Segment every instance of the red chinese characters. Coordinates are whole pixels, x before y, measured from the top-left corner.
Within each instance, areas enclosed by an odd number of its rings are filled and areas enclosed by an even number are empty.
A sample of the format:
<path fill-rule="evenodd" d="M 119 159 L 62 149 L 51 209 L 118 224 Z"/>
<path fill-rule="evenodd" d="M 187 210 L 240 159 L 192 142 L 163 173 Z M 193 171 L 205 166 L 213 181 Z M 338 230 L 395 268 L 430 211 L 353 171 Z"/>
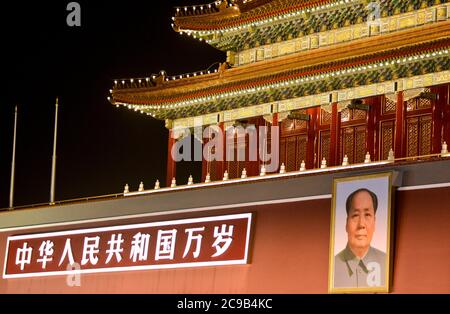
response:
<path fill-rule="evenodd" d="M 247 264 L 252 214 L 241 214 L 138 224 L 36 234 L 12 236 L 8 238 L 5 266 L 3 276 L 5 278 L 69 274 L 75 272 L 84 273 L 146 269 L 153 269 L 183 267 L 193 267 L 214 265 Z"/>

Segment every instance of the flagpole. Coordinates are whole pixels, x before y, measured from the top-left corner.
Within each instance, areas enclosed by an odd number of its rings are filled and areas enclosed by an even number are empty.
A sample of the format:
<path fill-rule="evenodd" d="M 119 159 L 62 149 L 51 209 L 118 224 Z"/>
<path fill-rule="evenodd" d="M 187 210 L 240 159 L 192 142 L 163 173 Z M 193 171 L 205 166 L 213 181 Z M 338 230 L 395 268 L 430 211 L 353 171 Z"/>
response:
<path fill-rule="evenodd" d="M 54 137 L 53 150 L 52 163 L 51 184 L 50 199 L 50 203 L 53 204 L 55 199 L 55 185 L 56 165 L 56 154 L 57 136 L 57 132 L 58 112 L 58 98 L 56 98 L 55 111 L 55 120 Z"/>
<path fill-rule="evenodd" d="M 17 121 L 17 116 L 18 112 L 17 110 L 17 106 L 15 106 L 15 113 L 14 126 L 13 147 L 12 157 L 11 174 L 10 189 L 9 208 L 13 209 L 14 203 L 14 190 L 15 170 L 15 161 L 16 145 L 16 141 Z"/>

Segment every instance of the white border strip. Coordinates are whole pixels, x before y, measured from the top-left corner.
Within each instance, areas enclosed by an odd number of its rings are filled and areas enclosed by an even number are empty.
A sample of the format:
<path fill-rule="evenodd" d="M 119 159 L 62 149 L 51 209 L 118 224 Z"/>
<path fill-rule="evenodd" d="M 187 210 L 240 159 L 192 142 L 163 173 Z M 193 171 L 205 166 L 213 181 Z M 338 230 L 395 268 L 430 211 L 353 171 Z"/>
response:
<path fill-rule="evenodd" d="M 64 271 L 57 271 L 37 273 L 17 274 L 9 275 L 3 274 L 3 279 L 23 278 L 32 277 L 42 277 L 62 275 L 78 274 L 97 273 L 115 272 L 122 271 L 142 270 L 161 269 L 188 268 L 206 266 L 215 266 L 232 265 L 247 264 L 247 260 L 243 259 L 241 260 L 220 261 L 214 262 L 207 262 L 185 263 L 177 264 L 155 265 L 136 266 L 120 267 L 107 268 L 91 269 L 80 270 Z"/>
<path fill-rule="evenodd" d="M 59 231 L 42 233 L 27 235 L 23 235 L 9 236 L 8 241 L 13 241 L 17 240 L 30 239 L 64 236 L 79 234 L 97 233 L 103 232 L 123 230 L 130 230 L 140 228 L 154 227 L 191 224 L 204 222 L 219 221 L 223 221 L 247 218 L 248 220 L 252 217 L 251 213 L 244 214 L 240 214 L 224 215 L 209 217 L 195 218 L 175 220 L 169 220 L 158 222 L 143 223 L 122 225 L 117 226 L 103 227 L 96 227 L 80 229 L 65 231 Z"/>
<path fill-rule="evenodd" d="M 398 190 L 399 191 L 404 191 L 417 190 L 430 189 L 441 188 L 450 187 L 450 182 L 447 183 L 431 184 L 424 185 L 414 186 L 399 187 Z"/>

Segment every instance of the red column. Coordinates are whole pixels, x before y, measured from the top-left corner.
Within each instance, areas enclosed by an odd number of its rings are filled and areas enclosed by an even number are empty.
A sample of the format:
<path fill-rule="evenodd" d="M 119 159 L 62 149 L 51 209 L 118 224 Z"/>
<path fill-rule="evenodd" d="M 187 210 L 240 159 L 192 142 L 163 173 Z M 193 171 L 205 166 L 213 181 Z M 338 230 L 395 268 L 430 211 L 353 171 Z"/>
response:
<path fill-rule="evenodd" d="M 384 95 L 382 96 L 378 96 L 374 98 L 373 106 L 374 124 L 374 133 L 375 137 L 374 144 L 374 156 L 373 160 L 380 160 L 380 136 L 379 137 L 380 132 L 379 128 L 380 126 L 381 106 L 381 105 Z"/>
<path fill-rule="evenodd" d="M 317 136 L 316 137 L 317 129 L 317 121 L 318 109 L 321 107 L 314 107 L 316 108 L 311 108 L 307 109 L 307 112 L 310 117 L 310 119 L 308 125 L 308 129 L 307 152 L 307 160 L 305 161 L 307 170 L 308 169 L 312 169 L 314 168 L 315 158 L 315 143 Z"/>
<path fill-rule="evenodd" d="M 404 140 L 405 118 L 405 113 L 406 107 L 403 98 L 403 91 L 399 91 L 397 94 L 396 112 L 395 125 L 394 151 L 396 158 L 400 158 L 404 157 Z"/>
<path fill-rule="evenodd" d="M 168 147 L 167 163 L 166 182 L 166 186 L 170 186 L 172 180 L 176 175 L 176 163 L 172 155 L 172 149 L 176 142 L 174 137 L 173 136 L 173 130 L 169 130 Z"/>
<path fill-rule="evenodd" d="M 339 110 L 337 117 L 337 124 L 338 122 L 337 129 L 337 144 L 336 142 L 337 147 L 336 149 L 337 153 L 336 154 L 337 158 L 336 165 L 341 165 L 342 161 L 342 158 L 340 157 L 341 153 L 340 151 L 341 143 L 341 121 L 342 121 L 341 117 L 341 113 Z"/>
<path fill-rule="evenodd" d="M 366 103 L 367 105 L 368 103 L 369 107 L 367 114 L 366 125 L 366 152 L 370 153 L 372 159 L 375 160 L 374 141 L 375 135 L 374 137 L 375 121 L 375 116 L 376 97 L 372 97 L 368 99 L 366 99 Z"/>
<path fill-rule="evenodd" d="M 278 117 L 278 113 L 274 113 L 272 119 L 272 126 L 275 127 L 279 127 Z M 273 139 L 272 137 L 273 135 L 271 131 L 271 142 L 273 143 L 274 140 L 278 141 L 278 147 L 280 143 L 280 130 L 279 130 L 277 139 Z M 278 148 L 278 152 L 276 152 L 278 155 L 278 164 L 276 173 L 277 171 L 278 173 L 281 164 L 280 161 L 280 152 Z M 271 151 L 272 157 L 274 154 L 274 150 L 273 152 L 274 147 L 275 146 L 271 145 Z"/>
<path fill-rule="evenodd" d="M 432 125 L 433 123 L 432 132 L 432 148 L 431 153 L 440 153 L 442 144 L 442 129 L 443 123 L 442 119 L 446 98 L 447 93 L 446 89 L 446 85 L 438 86 L 431 89 L 431 93 L 435 93 L 438 95 L 437 100 L 433 101 L 432 112 Z"/>
<path fill-rule="evenodd" d="M 225 171 L 226 167 L 225 159 L 226 155 L 226 134 L 224 128 L 224 122 L 220 122 L 219 124 L 220 132 L 222 132 L 223 146 L 222 156 L 217 156 L 222 160 L 218 160 L 216 163 L 217 167 L 216 170 L 217 176 L 216 180 L 221 180 Z"/>
<path fill-rule="evenodd" d="M 327 163 L 331 166 L 335 166 L 339 164 L 338 159 L 338 148 L 340 123 L 338 115 L 338 107 L 337 109 L 338 104 L 339 103 L 336 102 L 332 103 L 332 115 L 331 119 L 330 136 L 330 159 Z"/>

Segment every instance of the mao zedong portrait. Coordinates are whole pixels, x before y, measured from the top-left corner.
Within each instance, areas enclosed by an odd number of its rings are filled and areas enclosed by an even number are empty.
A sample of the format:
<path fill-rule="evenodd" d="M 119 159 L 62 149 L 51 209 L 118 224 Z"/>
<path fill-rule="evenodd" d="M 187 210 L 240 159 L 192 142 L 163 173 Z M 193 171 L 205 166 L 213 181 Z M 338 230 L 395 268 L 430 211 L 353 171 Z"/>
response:
<path fill-rule="evenodd" d="M 346 248 L 336 255 L 334 261 L 334 288 L 375 287 L 385 286 L 386 257 L 385 253 L 371 246 L 371 242 L 375 231 L 376 215 L 378 204 L 378 199 L 376 194 L 369 190 L 363 188 L 355 191 L 350 194 L 346 201 L 346 223 L 345 228 L 347 235 L 347 243 Z"/>

